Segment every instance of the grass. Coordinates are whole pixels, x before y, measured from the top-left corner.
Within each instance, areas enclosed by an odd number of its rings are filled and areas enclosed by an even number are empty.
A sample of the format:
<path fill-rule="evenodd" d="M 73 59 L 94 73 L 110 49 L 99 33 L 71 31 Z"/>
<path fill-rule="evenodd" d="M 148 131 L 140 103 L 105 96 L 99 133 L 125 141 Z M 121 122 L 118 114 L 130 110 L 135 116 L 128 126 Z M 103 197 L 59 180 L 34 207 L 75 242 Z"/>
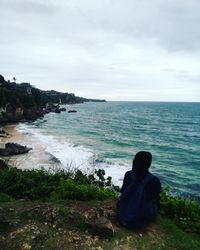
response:
<path fill-rule="evenodd" d="M 160 215 L 156 222 L 140 230 L 130 230 L 120 227 L 116 219 L 116 187 L 112 186 L 110 177 L 106 179 L 104 170 L 99 170 L 89 175 L 85 174 L 80 171 L 68 172 L 60 172 L 53 174 L 43 170 L 28 170 L 24 171 L 14 168 L 7 168 L 4 166 L 0 171 L 0 249 L 106 249 L 191 249 L 200 249 L 200 242 L 199 238 L 200 228 L 200 205 L 195 201 L 173 196 L 167 188 L 161 195 L 161 206 Z M 88 219 L 93 221 L 100 217 L 106 217 L 112 222 L 115 232 L 114 237 L 101 237 L 88 223 Z"/>
<path fill-rule="evenodd" d="M 185 232 L 176 225 L 173 221 L 162 216 L 159 216 L 156 221 L 140 230 L 129 230 L 118 225 L 117 221 L 113 217 L 112 222 L 115 229 L 115 233 L 113 237 L 101 237 L 98 235 L 90 232 L 89 228 L 84 218 L 84 213 L 97 213 L 98 207 L 93 204 L 89 205 L 81 201 L 72 203 L 65 200 L 65 204 L 60 204 L 25 201 L 13 201 L 11 202 L 5 202 L 1 204 L 0 217 L 6 214 L 5 220 L 8 226 L 6 230 L 0 232 L 0 249 L 73 249 L 100 249 L 131 249 L 158 250 L 156 249 L 167 250 L 179 249 L 186 250 L 191 249 L 195 250 L 200 249 L 200 240 L 195 236 Z M 97 203 L 105 210 L 109 207 L 115 208 L 115 201 L 106 202 L 102 200 Z M 51 218 L 53 211 L 55 215 Z M 75 211 L 72 217 L 72 211 Z"/>
<path fill-rule="evenodd" d="M 160 220 L 160 223 L 162 227 L 163 232 L 166 236 L 166 241 L 168 244 L 168 249 L 172 249 L 173 246 L 176 246 L 177 249 L 184 249 L 186 250 L 191 249 L 195 250 L 200 249 L 200 243 L 199 239 L 195 236 L 191 234 L 185 232 L 181 229 L 171 220 L 166 218 L 162 218 L 162 220 Z"/>

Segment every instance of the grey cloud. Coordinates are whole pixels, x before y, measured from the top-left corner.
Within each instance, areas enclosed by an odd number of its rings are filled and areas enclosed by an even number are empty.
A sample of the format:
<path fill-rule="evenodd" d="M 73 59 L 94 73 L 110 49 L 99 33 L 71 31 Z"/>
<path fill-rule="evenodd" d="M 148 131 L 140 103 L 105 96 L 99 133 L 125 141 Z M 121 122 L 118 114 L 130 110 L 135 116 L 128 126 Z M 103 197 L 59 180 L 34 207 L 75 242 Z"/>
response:
<path fill-rule="evenodd" d="M 163 86 L 167 86 L 179 97 L 181 85 L 186 89 L 189 84 L 192 90 L 198 88 L 198 75 L 200 64 L 200 31 L 198 27 L 200 19 L 200 2 L 196 0 L 184 2 L 180 0 L 149 0 L 104 0 L 100 1 L 86 0 L 62 0 L 56 1 L 34 0 L 0 0 L 1 7 L 0 12 L 1 19 L 0 26 L 0 62 L 1 74 L 11 78 L 13 73 L 19 81 L 29 81 L 37 86 L 45 89 L 49 88 L 79 93 L 85 93 L 89 97 L 98 97 L 107 95 L 111 99 L 120 99 L 127 98 L 128 94 L 134 92 L 133 99 L 142 98 L 162 99 L 166 97 Z M 191 97 L 200 101 L 197 90 Z M 151 89 L 161 89 L 160 93 L 151 92 Z M 119 93 L 120 88 L 126 88 L 126 92 Z"/>
<path fill-rule="evenodd" d="M 3 5 L 10 11 L 16 12 L 20 14 L 26 15 L 33 14 L 38 15 L 42 14 L 42 15 L 46 14 L 47 15 L 51 15 L 55 13 L 60 9 L 57 8 L 57 4 L 56 6 L 53 1 L 49 0 L 47 1 L 49 2 L 42 0 L 10 0 L 4 1 L 5 0 L 1 1 L 4 2 Z M 5 1 L 6 3 L 5 5 Z"/>
<path fill-rule="evenodd" d="M 162 70 L 165 72 L 176 73 L 183 74 L 187 74 L 190 72 L 187 70 L 180 70 L 167 68 Z"/>
<path fill-rule="evenodd" d="M 139 39 L 143 39 L 143 43 L 147 43 L 151 40 L 157 42 L 166 49 L 174 51 L 179 50 L 200 50 L 200 32 L 198 25 L 200 22 L 200 4 L 198 0 L 192 0 L 189 2 L 184 2 L 179 0 L 173 1 L 158 0 L 146 1 L 129 0 L 123 1 L 92 1 L 88 0 L 82 1 L 60 1 L 55 5 L 55 1 L 33 0 L 24 1 L 20 0 L 18 1 L 8 1 L 10 7 L 16 12 L 12 15 L 24 14 L 28 18 L 23 20 L 24 23 L 19 24 L 23 27 L 26 23 L 30 24 L 34 34 L 38 32 L 41 36 L 43 32 L 51 37 L 56 35 L 67 39 L 82 35 L 82 38 L 86 37 L 87 33 L 92 33 L 94 30 L 94 35 L 99 36 L 103 35 L 105 39 L 109 39 L 112 32 L 120 42 L 126 40 L 126 43 L 131 43 Z M 50 18 L 45 22 L 44 14 Z M 28 16 L 30 11 L 33 16 Z M 93 37 L 90 34 L 89 40 Z M 21 20 L 19 16 L 18 21 Z"/>
<path fill-rule="evenodd" d="M 90 30 L 94 30 L 104 34 L 116 33 L 119 40 L 126 40 L 126 42 L 131 43 L 136 39 L 143 39 L 147 44 L 151 39 L 157 42 L 166 49 L 171 51 L 198 50 L 200 49 L 200 32 L 198 25 L 200 22 L 200 2 L 197 0 L 192 0 L 188 2 L 184 2 L 179 0 L 173 1 L 158 0 L 146 1 L 129 0 L 125 1 L 103 1 L 99 2 L 93 1 L 84 1 L 84 5 L 75 4 L 73 9 L 66 5 L 64 11 L 66 11 L 70 18 L 73 16 L 70 24 L 75 24 L 72 31 L 76 32 L 78 22 L 81 16 L 81 26 L 86 27 Z"/>

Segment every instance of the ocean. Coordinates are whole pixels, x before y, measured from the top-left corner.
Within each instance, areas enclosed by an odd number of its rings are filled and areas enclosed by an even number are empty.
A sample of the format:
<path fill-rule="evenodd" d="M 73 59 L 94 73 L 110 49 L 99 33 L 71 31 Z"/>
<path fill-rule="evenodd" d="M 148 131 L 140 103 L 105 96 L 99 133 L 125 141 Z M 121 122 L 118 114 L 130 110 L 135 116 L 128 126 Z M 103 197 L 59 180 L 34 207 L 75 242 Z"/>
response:
<path fill-rule="evenodd" d="M 200 103 L 176 103 L 154 102 L 116 102 L 94 103 L 90 102 L 85 104 L 65 105 L 67 110 L 74 109 L 78 112 L 74 113 L 63 112 L 59 114 L 51 113 L 46 115 L 43 119 L 39 119 L 31 123 L 24 123 L 17 125 L 17 129 L 26 137 L 26 145 L 31 146 L 33 149 L 29 154 L 16 158 L 15 163 L 17 167 L 38 168 L 38 167 L 72 169 L 77 168 L 88 172 L 94 170 L 94 168 L 101 168 L 105 169 L 106 175 L 111 176 L 114 184 L 121 185 L 126 171 L 131 169 L 132 165 L 132 159 L 137 152 L 143 150 L 152 152 L 153 158 L 152 165 L 150 169 L 152 173 L 159 177 L 163 185 L 170 185 L 176 194 L 200 200 Z"/>

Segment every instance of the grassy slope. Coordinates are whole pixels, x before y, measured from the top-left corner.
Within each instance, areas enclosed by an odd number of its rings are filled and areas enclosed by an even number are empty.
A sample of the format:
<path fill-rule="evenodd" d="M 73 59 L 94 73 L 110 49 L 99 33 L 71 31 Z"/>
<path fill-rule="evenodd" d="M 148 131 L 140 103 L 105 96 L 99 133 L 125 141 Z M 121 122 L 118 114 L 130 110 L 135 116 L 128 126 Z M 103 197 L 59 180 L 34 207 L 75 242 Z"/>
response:
<path fill-rule="evenodd" d="M 158 218 L 156 222 L 140 230 L 136 231 L 126 229 L 119 226 L 116 220 L 114 211 L 115 209 L 115 201 L 94 202 L 86 203 L 87 202 L 68 201 L 57 203 L 47 203 L 24 201 L 1 202 L 0 206 L 0 236 L 0 249 L 71 249 L 146 249 L 151 250 L 160 249 L 194 249 L 200 249 L 200 241 L 195 237 L 184 232 L 175 225 L 172 221 L 160 216 Z M 115 231 L 115 235 L 110 238 L 100 237 L 94 233 L 91 229 L 85 222 L 85 217 L 93 215 L 104 213 L 109 217 L 113 224 Z"/>

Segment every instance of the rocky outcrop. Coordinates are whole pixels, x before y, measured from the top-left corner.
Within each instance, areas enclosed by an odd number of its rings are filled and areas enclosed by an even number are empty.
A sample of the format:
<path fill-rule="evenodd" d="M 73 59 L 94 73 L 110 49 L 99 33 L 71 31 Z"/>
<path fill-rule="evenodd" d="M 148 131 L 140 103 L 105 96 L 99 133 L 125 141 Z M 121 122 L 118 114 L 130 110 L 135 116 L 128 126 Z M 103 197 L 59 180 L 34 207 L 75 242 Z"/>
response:
<path fill-rule="evenodd" d="M 0 156 L 8 156 L 22 154 L 29 152 L 32 149 L 27 147 L 16 143 L 6 143 L 5 146 L 5 148 L 0 148 Z"/>
<path fill-rule="evenodd" d="M 0 124 L 14 123 L 18 122 L 31 121 L 37 120 L 36 119 L 44 117 L 45 114 L 53 112 L 54 113 L 61 113 L 62 111 L 66 111 L 66 108 L 60 107 L 59 105 L 51 104 L 47 104 L 46 107 L 38 107 L 36 106 L 29 108 L 15 107 L 14 105 L 8 104 L 5 109 L 4 111 L 0 112 Z M 0 130 L 0 136 L 2 136 L 3 135 Z"/>
<path fill-rule="evenodd" d="M 92 221 L 88 223 L 87 224 L 91 230 L 92 230 L 93 234 L 98 235 L 102 237 L 111 237 L 113 236 L 115 231 L 114 230 L 113 226 L 111 222 L 108 218 L 104 217 L 101 217 L 99 218 L 94 221 Z"/>
<path fill-rule="evenodd" d="M 62 111 L 66 111 L 66 108 L 60 108 L 61 113 Z"/>
<path fill-rule="evenodd" d="M 113 221 L 117 220 L 116 219 L 116 216 L 115 205 L 109 206 L 105 205 L 107 206 L 102 206 L 101 208 L 95 207 L 86 211 L 81 213 L 81 217 L 82 217 L 89 230 L 90 230 L 92 234 L 97 235 L 101 237 L 110 237 L 114 236 L 115 232 L 115 230 L 113 226 Z"/>
<path fill-rule="evenodd" d="M 41 108 L 35 107 L 31 107 L 33 108 L 25 109 L 24 110 L 24 120 L 29 121 L 33 121 L 39 118 L 44 117 L 44 110 Z"/>
<path fill-rule="evenodd" d="M 46 113 L 54 112 L 55 113 L 61 113 L 62 111 L 66 111 L 66 108 L 62 108 L 58 105 L 52 104 L 47 104 L 45 110 Z"/>
<path fill-rule="evenodd" d="M 8 103 L 3 111 L 1 111 L 0 116 L 0 123 L 4 123 L 11 122 L 9 123 L 17 122 L 23 120 L 24 116 L 24 112 L 22 108 L 20 107 L 15 107 L 15 105 L 13 105 L 9 103 Z"/>
<path fill-rule="evenodd" d="M 63 104 L 73 104 L 87 102 L 104 102 L 105 100 L 88 99 L 76 96 L 72 93 L 64 93 L 52 90 L 48 91 L 41 90 L 33 86 L 29 83 L 25 83 L 17 84 L 15 78 L 13 78 L 14 82 L 6 81 L 2 75 L 0 75 L 0 124 L 14 123 L 19 122 L 29 121 L 33 121 L 44 116 L 46 114 L 52 112 L 59 113 L 67 109 L 63 107 L 61 107 L 56 103 Z M 75 110 L 70 110 L 69 113 L 78 112 Z"/>
<path fill-rule="evenodd" d="M 0 137 L 8 137 L 9 134 L 5 131 L 1 129 L 0 130 Z"/>

